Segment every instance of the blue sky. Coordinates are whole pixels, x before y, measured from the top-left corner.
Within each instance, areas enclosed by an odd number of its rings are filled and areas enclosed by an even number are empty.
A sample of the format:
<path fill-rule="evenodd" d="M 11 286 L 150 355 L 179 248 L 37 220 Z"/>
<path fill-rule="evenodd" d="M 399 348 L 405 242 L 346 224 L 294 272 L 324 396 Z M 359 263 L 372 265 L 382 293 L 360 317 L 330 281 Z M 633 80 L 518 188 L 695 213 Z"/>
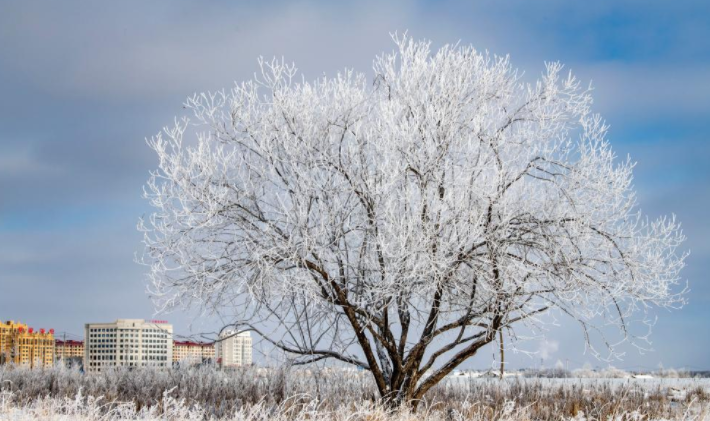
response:
<path fill-rule="evenodd" d="M 181 104 L 190 93 L 227 87 L 254 74 L 257 56 L 283 56 L 295 62 L 308 80 L 349 66 L 369 73 L 374 55 L 393 48 L 388 32 L 408 30 L 413 37 L 431 39 L 435 45 L 458 41 L 499 54 L 510 54 L 513 62 L 531 78 L 540 74 L 546 61 L 560 61 L 595 88 L 595 109 L 611 123 L 610 139 L 617 154 L 638 161 L 634 177 L 642 210 L 652 217 L 675 213 L 683 224 L 691 254 L 684 274 L 691 289 L 689 305 L 681 311 L 661 312 L 652 338 L 655 351 L 641 355 L 632 348 L 617 366 L 654 368 L 659 365 L 710 369 L 710 240 L 710 225 L 707 220 L 710 199 L 710 2 L 701 1 L 485 1 L 353 2 L 217 1 L 27 2 L 0 0 L 0 265 L 0 319 L 17 319 L 39 326 L 79 334 L 85 322 L 110 320 L 121 317 L 153 317 L 153 308 L 146 294 L 144 268 L 134 263 L 134 254 L 142 249 L 135 225 L 140 216 L 151 211 L 141 197 L 142 186 L 157 162 L 144 141 L 181 113 Z M 548 350 L 547 365 L 568 358 L 572 365 L 588 362 L 602 365 L 583 353 L 582 335 L 563 319 L 560 327 L 551 329 L 546 344 L 528 343 L 527 350 Z M 190 324 L 190 314 L 166 315 L 183 334 L 214 330 L 214 322 L 202 318 Z M 469 366 L 490 366 L 492 349 L 475 358 Z M 512 366 L 535 365 L 539 360 L 513 354 Z"/>

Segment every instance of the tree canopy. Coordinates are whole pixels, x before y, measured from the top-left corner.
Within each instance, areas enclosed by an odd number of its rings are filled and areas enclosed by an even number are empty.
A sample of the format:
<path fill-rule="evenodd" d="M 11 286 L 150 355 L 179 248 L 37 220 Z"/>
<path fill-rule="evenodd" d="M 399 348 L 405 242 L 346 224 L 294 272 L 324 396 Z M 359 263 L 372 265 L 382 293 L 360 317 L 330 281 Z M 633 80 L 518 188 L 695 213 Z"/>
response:
<path fill-rule="evenodd" d="M 147 183 L 146 196 L 157 210 L 142 224 L 154 295 L 163 306 L 196 305 L 215 311 L 231 309 L 237 327 L 252 330 L 302 364 L 332 358 L 370 371 L 383 398 L 399 402 L 420 398 L 432 386 L 504 331 L 542 323 L 541 315 L 553 309 L 578 321 L 588 341 L 600 322 L 617 325 L 625 336 L 629 317 L 644 316 L 651 306 L 675 307 L 683 304 L 682 286 L 677 285 L 686 254 L 679 250 L 684 238 L 673 217 L 649 222 L 638 210 L 632 183 L 632 161 L 616 159 L 606 138 L 607 124 L 591 111 L 591 92 L 558 63 L 550 63 L 536 83 L 525 83 L 506 57 L 492 56 L 469 47 L 449 44 L 432 53 L 429 42 L 395 36 L 396 50 L 375 58 L 373 78 L 351 70 L 310 82 L 298 78 L 295 67 L 278 60 L 260 62 L 260 75 L 229 90 L 195 95 L 184 104 L 191 113 L 148 141 L 161 162 Z"/>

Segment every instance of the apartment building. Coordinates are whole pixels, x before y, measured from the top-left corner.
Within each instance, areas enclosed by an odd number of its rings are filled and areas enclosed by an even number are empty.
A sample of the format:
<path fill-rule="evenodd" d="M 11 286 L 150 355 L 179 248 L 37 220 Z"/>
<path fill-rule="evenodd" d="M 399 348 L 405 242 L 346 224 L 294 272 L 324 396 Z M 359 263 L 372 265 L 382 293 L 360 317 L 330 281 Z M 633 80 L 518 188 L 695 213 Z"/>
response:
<path fill-rule="evenodd" d="M 184 363 L 191 364 L 202 363 L 208 361 L 213 361 L 215 358 L 215 348 L 214 343 L 187 341 L 173 341 L 173 348 L 172 361 L 178 363 Z"/>
<path fill-rule="evenodd" d="M 83 361 L 84 355 L 84 342 L 79 340 L 61 340 L 57 339 L 55 342 L 55 357 L 56 361 L 60 362 L 69 363 L 67 362 L 75 363 Z"/>
<path fill-rule="evenodd" d="M 5 363 L 12 363 L 33 368 L 48 367 L 52 366 L 54 362 L 54 329 L 47 330 L 43 329 L 35 330 L 25 324 L 12 321 L 8 321 L 5 323 L 0 323 L 0 364 Z"/>
<path fill-rule="evenodd" d="M 96 372 L 111 367 L 121 366 L 136 367 L 171 367 L 173 350 L 172 341 L 173 327 L 165 321 L 159 320 L 127 319 L 119 319 L 112 323 L 91 323 L 85 325 L 84 369 L 88 372 Z"/>
<path fill-rule="evenodd" d="M 223 367 L 244 366 L 252 364 L 252 339 L 249 332 L 244 332 L 238 333 L 232 330 L 228 330 L 221 333 L 219 339 L 215 344 L 217 361 Z"/>
<path fill-rule="evenodd" d="M 0 364 L 8 363 L 10 360 L 11 351 L 13 347 L 14 341 L 12 337 L 13 333 L 12 334 L 13 330 L 16 330 L 14 321 L 8 321 L 4 323 L 0 323 Z"/>

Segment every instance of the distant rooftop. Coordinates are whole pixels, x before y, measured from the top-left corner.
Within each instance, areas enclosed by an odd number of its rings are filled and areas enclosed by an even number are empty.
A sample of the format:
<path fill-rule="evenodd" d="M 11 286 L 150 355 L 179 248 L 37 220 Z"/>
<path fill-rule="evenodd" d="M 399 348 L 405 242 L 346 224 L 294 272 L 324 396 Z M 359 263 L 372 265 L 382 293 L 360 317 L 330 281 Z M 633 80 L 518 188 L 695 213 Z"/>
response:
<path fill-rule="evenodd" d="M 189 341 L 173 341 L 174 346 L 198 346 L 202 347 L 209 346 L 213 346 L 214 344 L 213 342 L 209 342 Z"/>
<path fill-rule="evenodd" d="M 85 341 L 79 340 L 65 340 L 67 341 L 57 339 L 55 342 L 56 345 L 69 346 L 76 346 L 83 345 Z"/>

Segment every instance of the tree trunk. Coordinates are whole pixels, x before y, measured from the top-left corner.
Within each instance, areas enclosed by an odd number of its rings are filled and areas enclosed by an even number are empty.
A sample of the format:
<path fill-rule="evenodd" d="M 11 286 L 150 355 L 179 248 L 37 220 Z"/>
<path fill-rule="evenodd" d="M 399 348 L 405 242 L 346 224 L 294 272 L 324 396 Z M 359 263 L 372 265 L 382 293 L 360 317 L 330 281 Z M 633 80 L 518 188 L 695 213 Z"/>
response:
<path fill-rule="evenodd" d="M 503 331 L 499 329 L 500 355 L 500 379 L 502 380 L 504 376 L 505 361 L 504 348 L 503 335 Z"/>
<path fill-rule="evenodd" d="M 391 384 L 389 392 L 381 397 L 380 401 L 387 409 L 397 409 L 406 406 L 410 407 L 414 411 L 416 411 L 418 400 L 413 399 L 416 387 L 416 382 L 411 382 L 404 379 L 397 384 Z"/>

